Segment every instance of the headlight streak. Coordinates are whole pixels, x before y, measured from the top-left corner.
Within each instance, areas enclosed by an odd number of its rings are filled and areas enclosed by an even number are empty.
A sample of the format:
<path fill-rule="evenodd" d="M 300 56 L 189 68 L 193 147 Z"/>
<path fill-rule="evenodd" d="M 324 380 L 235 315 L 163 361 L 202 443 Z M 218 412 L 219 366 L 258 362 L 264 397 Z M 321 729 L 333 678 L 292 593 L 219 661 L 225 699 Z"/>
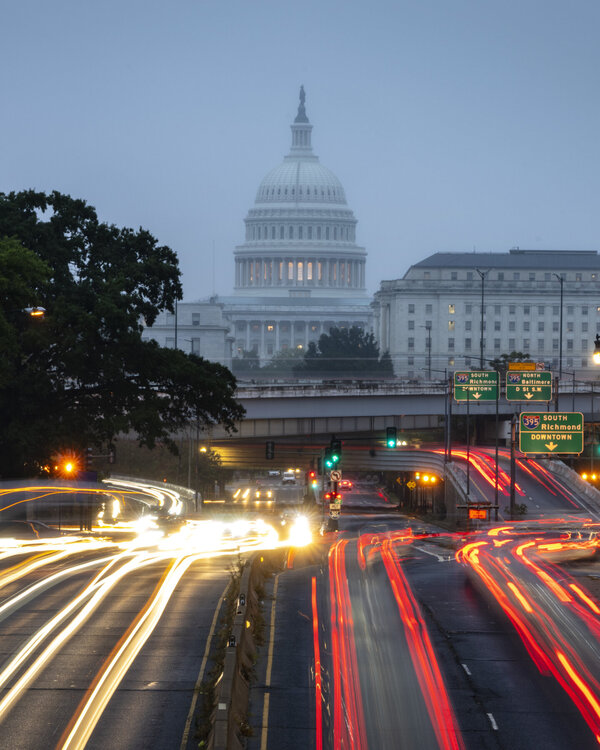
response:
<path fill-rule="evenodd" d="M 470 566 L 500 605 L 518 632 L 531 657 L 543 674 L 552 674 L 573 702 L 594 734 L 596 740 L 600 743 L 600 684 L 595 676 L 600 670 L 600 607 L 581 587 L 571 581 L 567 572 L 544 560 L 548 555 L 569 554 L 597 548 L 596 530 L 587 524 L 577 532 L 579 541 L 572 540 L 574 532 L 563 534 L 557 539 L 557 532 L 547 532 L 541 536 L 530 530 L 530 541 L 522 541 L 523 533 L 513 536 L 511 546 L 502 548 L 512 551 L 512 557 L 505 559 L 503 552 L 484 540 L 466 544 L 457 554 L 457 559 Z M 587 538 L 581 533 L 584 527 Z M 503 533 L 511 533 L 503 527 Z"/>
<path fill-rule="evenodd" d="M 125 654 L 120 652 L 118 662 L 105 664 L 104 672 L 111 673 L 100 695 L 95 696 L 90 707 L 84 710 L 74 737 L 89 736 L 103 709 L 145 641 L 153 630 L 178 582 L 192 563 L 197 560 L 289 546 L 289 542 L 280 541 L 276 529 L 261 520 L 241 520 L 229 522 L 187 522 L 179 532 L 166 536 L 151 527 L 156 524 L 150 516 L 142 516 L 144 530 L 135 538 L 118 542 L 90 537 L 79 538 L 69 536 L 19 543 L 19 547 L 4 549 L 4 558 L 35 554 L 9 569 L 0 580 L 0 585 L 20 579 L 49 563 L 64 563 L 65 558 L 77 554 L 116 549 L 115 553 L 99 557 L 61 569 L 27 587 L 0 604 L 0 622 L 44 591 L 68 577 L 104 565 L 87 585 L 28 639 L 5 665 L 0 673 L 0 686 L 4 691 L 0 705 L 0 722 L 70 638 L 86 623 L 115 586 L 141 568 L 156 564 L 170 564 L 171 568 L 152 604 L 148 604 L 147 616 L 142 612 L 135 622 L 142 622 Z M 130 522 L 103 529 L 132 532 L 137 522 Z M 305 523 L 301 518 L 298 522 L 307 542 Z M 27 663 L 27 668 L 10 684 Z"/>

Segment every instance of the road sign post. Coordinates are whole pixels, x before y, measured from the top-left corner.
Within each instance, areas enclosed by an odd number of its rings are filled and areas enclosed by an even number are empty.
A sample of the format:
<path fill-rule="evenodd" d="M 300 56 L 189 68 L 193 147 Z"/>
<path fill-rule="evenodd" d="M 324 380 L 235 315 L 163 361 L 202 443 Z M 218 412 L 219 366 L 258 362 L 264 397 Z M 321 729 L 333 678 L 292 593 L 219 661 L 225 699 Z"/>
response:
<path fill-rule="evenodd" d="M 547 402 L 552 400 L 552 373 L 548 371 L 510 371 L 506 373 L 506 399 L 509 401 L 542 401 Z"/>
<path fill-rule="evenodd" d="M 497 371 L 463 371 L 454 373 L 454 397 L 457 402 L 468 402 L 492 401 L 496 400 L 498 389 L 498 375 Z"/>
<path fill-rule="evenodd" d="M 583 414 L 579 412 L 524 412 L 520 414 L 519 450 L 524 453 L 551 454 L 579 454 L 583 452 L 584 442 L 584 423 Z"/>

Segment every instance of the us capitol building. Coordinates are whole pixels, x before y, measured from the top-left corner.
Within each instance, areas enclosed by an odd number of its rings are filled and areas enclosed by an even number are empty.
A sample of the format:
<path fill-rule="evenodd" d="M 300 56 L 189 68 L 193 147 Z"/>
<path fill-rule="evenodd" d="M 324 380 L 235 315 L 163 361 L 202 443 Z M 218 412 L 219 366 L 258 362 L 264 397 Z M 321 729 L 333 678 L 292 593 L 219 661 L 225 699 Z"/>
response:
<path fill-rule="evenodd" d="M 245 219 L 245 242 L 234 249 L 235 275 L 234 295 L 227 297 L 215 297 L 205 303 L 178 303 L 176 333 L 175 316 L 164 312 L 144 335 L 166 346 L 175 346 L 230 365 L 232 356 L 241 356 L 244 351 L 256 351 L 263 364 L 279 351 L 302 350 L 332 328 L 357 326 L 370 331 L 372 315 L 365 282 L 366 250 L 356 244 L 356 219 L 347 204 L 344 189 L 337 177 L 320 162 L 312 147 L 312 126 L 306 114 L 304 90 L 301 86 L 298 112 L 291 126 L 292 137 L 290 150 L 280 165 L 269 171 L 258 187 L 255 200 Z"/>

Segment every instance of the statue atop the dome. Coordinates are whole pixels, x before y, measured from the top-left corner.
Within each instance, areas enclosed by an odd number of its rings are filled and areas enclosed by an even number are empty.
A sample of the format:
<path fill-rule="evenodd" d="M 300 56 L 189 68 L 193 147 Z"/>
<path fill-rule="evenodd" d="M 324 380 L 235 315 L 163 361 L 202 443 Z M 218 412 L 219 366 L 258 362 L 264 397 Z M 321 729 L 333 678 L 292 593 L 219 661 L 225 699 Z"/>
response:
<path fill-rule="evenodd" d="M 300 101 L 297 115 L 294 122 L 299 123 L 309 122 L 306 114 L 305 107 L 305 91 L 303 85 L 301 85 L 300 90 L 299 97 Z"/>

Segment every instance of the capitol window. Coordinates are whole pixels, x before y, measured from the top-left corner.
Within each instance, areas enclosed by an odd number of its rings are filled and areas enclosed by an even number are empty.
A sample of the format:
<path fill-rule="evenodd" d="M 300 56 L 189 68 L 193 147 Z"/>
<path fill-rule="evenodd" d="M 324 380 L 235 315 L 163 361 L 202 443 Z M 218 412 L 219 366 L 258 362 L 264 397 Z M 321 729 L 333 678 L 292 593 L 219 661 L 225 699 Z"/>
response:
<path fill-rule="evenodd" d="M 309 240 L 312 239 L 312 226 L 309 226 L 307 229 L 307 237 Z"/>
<path fill-rule="evenodd" d="M 317 239 L 321 240 L 321 228 L 319 225 L 317 228 Z"/>
<path fill-rule="evenodd" d="M 285 231 L 283 226 L 281 226 L 280 229 L 280 239 L 282 239 L 283 241 L 284 237 Z"/>
<path fill-rule="evenodd" d="M 288 262 L 288 280 L 293 280 L 294 265 L 292 261 Z"/>
<path fill-rule="evenodd" d="M 307 264 L 307 280 L 313 280 L 313 263 L 309 261 Z"/>
<path fill-rule="evenodd" d="M 288 230 L 288 237 L 289 239 L 293 239 L 293 228 L 291 225 Z"/>
<path fill-rule="evenodd" d="M 298 261 L 297 266 L 297 280 L 299 281 L 303 281 L 303 263 Z"/>
<path fill-rule="evenodd" d="M 299 239 L 303 239 L 303 227 L 301 226 L 299 226 L 298 231 L 298 237 Z"/>
<path fill-rule="evenodd" d="M 275 226 L 272 226 L 271 231 L 271 237 L 273 240 L 276 239 L 276 230 Z"/>
<path fill-rule="evenodd" d="M 326 227 L 325 230 L 325 239 L 328 240 L 329 240 L 329 227 Z M 600 308 L 599 309 L 600 311 Z"/>

